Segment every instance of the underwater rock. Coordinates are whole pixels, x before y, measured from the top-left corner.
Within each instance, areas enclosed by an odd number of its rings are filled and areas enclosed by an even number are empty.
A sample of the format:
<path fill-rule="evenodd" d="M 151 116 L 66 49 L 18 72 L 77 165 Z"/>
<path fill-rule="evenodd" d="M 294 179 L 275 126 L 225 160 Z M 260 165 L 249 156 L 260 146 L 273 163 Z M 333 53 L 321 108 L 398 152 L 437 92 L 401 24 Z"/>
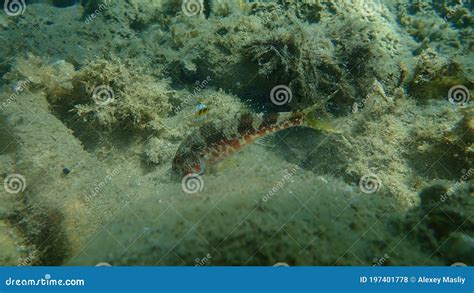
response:
<path fill-rule="evenodd" d="M 38 256 L 28 265 L 58 265 L 62 264 L 70 252 L 70 244 L 64 230 L 64 216 L 62 212 L 53 208 L 42 206 L 35 204 L 35 206 L 26 207 L 25 210 L 20 210 L 16 211 L 9 216 L 10 220 L 25 237 L 27 243 L 35 248 L 34 253 Z"/>
<path fill-rule="evenodd" d="M 413 227 L 412 236 L 420 239 L 424 239 L 425 247 L 444 261 L 448 265 L 456 261 L 460 261 L 469 265 L 473 265 L 473 250 L 474 220 L 470 214 L 470 211 L 474 210 L 474 202 L 470 193 L 470 187 L 468 183 L 457 184 L 451 187 L 445 183 L 441 183 L 432 185 L 423 189 L 420 193 L 421 205 L 410 212 L 406 220 L 406 224 Z"/>
<path fill-rule="evenodd" d="M 19 260 L 25 255 L 25 249 L 20 246 L 24 241 L 19 233 L 5 220 L 1 219 L 0 222 L 0 265 L 5 266 L 16 266 L 20 264 Z"/>
<path fill-rule="evenodd" d="M 470 265 L 474 264 L 474 236 L 470 236 L 466 234 L 459 232 L 454 232 L 449 237 L 444 244 L 440 247 L 441 254 L 444 255 L 452 261 L 455 262 L 461 262 Z"/>
<path fill-rule="evenodd" d="M 176 151 L 176 146 L 172 144 L 169 141 L 153 137 L 149 139 L 147 144 L 145 153 L 147 162 L 151 164 L 158 164 L 166 162 L 169 162 L 172 157 Z"/>
<path fill-rule="evenodd" d="M 463 159 L 467 166 L 469 170 L 474 166 L 474 108 L 470 107 L 461 109 L 463 116 L 462 121 L 458 124 L 453 132 L 456 134 L 457 138 L 452 143 L 459 149 Z"/>
<path fill-rule="evenodd" d="M 80 1 L 76 0 L 52 0 L 53 7 L 54 6 L 60 8 L 70 7 L 71 6 L 75 5 Z"/>
<path fill-rule="evenodd" d="M 375 240 L 382 234 L 385 240 L 392 239 L 381 218 L 377 221 L 376 211 L 383 209 L 387 201 L 358 195 L 342 188 L 341 182 L 333 178 L 326 178 L 325 182 L 320 180 L 312 173 L 299 169 L 295 171 L 281 160 L 271 159 L 276 175 L 268 176 L 263 172 L 267 167 L 261 164 L 254 167 L 251 179 L 247 179 L 244 186 L 238 179 L 251 163 L 255 164 L 254 153 L 264 155 L 259 147 L 249 146 L 250 152 L 245 153 L 238 167 L 229 169 L 223 174 L 205 176 L 201 178 L 202 192 L 191 194 L 181 192 L 177 197 L 175 188 L 183 188 L 178 184 L 160 184 L 160 198 L 152 188 L 141 194 L 141 199 L 130 204 L 130 208 L 120 212 L 106 226 L 107 233 L 100 233 L 84 247 L 81 253 L 69 261 L 67 265 L 85 265 L 105 261 L 115 265 L 195 265 L 195 260 L 209 254 L 213 257 L 208 265 L 271 265 L 282 259 L 290 265 L 343 265 L 363 260 L 361 264 L 371 264 L 375 256 L 384 255 L 385 247 Z M 140 221 L 129 220 L 139 215 Z M 300 201 L 306 203 L 306 208 L 302 208 Z M 346 209 L 347 201 L 351 202 L 351 207 Z M 338 240 L 330 243 L 329 238 Z M 108 250 L 100 249 L 106 245 Z M 272 158 L 265 156 L 264 161 Z M 125 253 L 124 245 L 129 252 Z M 365 237 L 360 239 L 363 232 Z M 288 169 L 288 173 L 281 170 Z"/>
<path fill-rule="evenodd" d="M 373 81 L 374 76 L 383 79 L 387 87 L 392 88 L 399 82 L 395 79 L 401 74 L 397 65 L 410 54 L 409 50 L 399 45 L 398 37 L 410 43 L 406 35 L 401 35 L 381 18 L 375 16 L 386 13 L 383 9 L 379 9 L 368 15 L 364 14 L 365 9 L 360 2 L 334 1 L 337 3 L 302 3 L 296 2 L 271 3 L 259 2 L 243 8 L 229 8 L 237 10 L 225 17 L 204 19 L 187 17 L 175 18 L 169 25 L 173 37 L 166 42 L 174 45 L 179 52 L 186 52 L 186 58 L 181 60 L 172 55 L 165 56 L 166 60 L 176 76 L 181 80 L 196 80 L 198 76 L 207 75 L 215 76 L 217 86 L 230 89 L 243 99 L 252 99 L 253 106 L 275 109 L 274 105 L 268 102 L 268 96 L 272 88 L 280 84 L 290 87 L 293 93 L 293 98 L 290 105 L 293 109 L 301 109 L 318 102 L 327 107 L 332 113 L 347 114 L 351 105 L 361 97 L 365 96 Z M 376 21 L 378 29 L 374 30 L 367 20 Z M 352 16 L 355 14 L 363 14 L 362 18 Z M 203 27 L 209 28 L 207 32 L 201 31 Z M 397 52 L 386 49 L 396 47 Z M 189 64 L 193 64 L 193 70 L 189 70 Z M 390 68 L 387 63 L 395 65 Z"/>
<path fill-rule="evenodd" d="M 445 60 L 439 56 L 436 52 L 431 49 L 423 51 L 418 58 L 418 61 L 413 79 L 409 82 L 409 92 L 417 98 L 421 100 L 432 99 L 447 99 L 450 88 L 459 85 L 464 85 L 468 88 L 473 88 L 474 84 L 473 81 L 468 79 L 468 73 L 462 63 L 453 59 Z"/>
<path fill-rule="evenodd" d="M 29 90 L 29 91 L 42 90 L 46 93 L 48 98 L 53 102 L 59 99 L 73 90 L 73 86 L 72 81 L 76 74 L 74 66 L 64 60 L 57 60 L 48 62 L 40 57 L 28 53 L 27 56 L 18 58 L 10 72 L 6 74 L 4 78 L 12 82 L 16 82 L 20 81 L 22 83 L 20 91 Z"/>
<path fill-rule="evenodd" d="M 419 196 L 421 200 L 421 206 L 424 211 L 429 212 L 440 204 L 443 197 L 447 192 L 447 188 L 444 186 L 440 184 L 436 185 L 433 185 L 425 188 L 421 191 Z"/>

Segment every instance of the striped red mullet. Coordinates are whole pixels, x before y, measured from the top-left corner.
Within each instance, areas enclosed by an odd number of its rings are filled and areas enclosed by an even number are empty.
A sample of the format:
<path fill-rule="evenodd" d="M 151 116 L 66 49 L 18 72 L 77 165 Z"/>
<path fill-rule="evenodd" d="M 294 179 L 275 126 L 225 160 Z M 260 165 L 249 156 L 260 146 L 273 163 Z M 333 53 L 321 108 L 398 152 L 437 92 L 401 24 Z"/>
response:
<path fill-rule="evenodd" d="M 172 170 L 178 174 L 184 176 L 192 173 L 201 174 L 205 171 L 205 166 L 211 166 L 255 141 L 255 140 L 285 129 L 298 126 L 305 126 L 318 129 L 327 130 L 313 119 L 309 119 L 306 111 L 298 112 L 269 113 L 257 115 L 253 115 L 249 113 L 240 114 L 235 118 L 233 123 L 222 123 L 222 125 L 216 122 L 206 123 L 195 132 L 186 137 L 179 147 L 173 160 Z"/>

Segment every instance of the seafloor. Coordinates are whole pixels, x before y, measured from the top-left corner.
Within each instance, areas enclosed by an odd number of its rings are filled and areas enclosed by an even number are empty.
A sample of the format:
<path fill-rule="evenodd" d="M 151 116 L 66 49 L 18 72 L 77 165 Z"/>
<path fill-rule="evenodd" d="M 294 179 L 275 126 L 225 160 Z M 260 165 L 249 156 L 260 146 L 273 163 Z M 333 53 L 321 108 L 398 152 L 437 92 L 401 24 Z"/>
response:
<path fill-rule="evenodd" d="M 0 16 L 0 167 L 3 185 L 0 191 L 0 264 L 9 265 L 301 265 L 474 265 L 474 191 L 473 184 L 474 126 L 472 100 L 474 84 L 474 32 L 473 2 L 460 0 L 418 1 L 336 0 L 332 1 L 130 0 L 35 1 L 3 0 Z M 182 141 L 208 121 L 217 121 L 225 125 L 235 123 L 234 116 L 243 111 L 270 112 L 299 110 L 315 104 L 319 115 L 335 129 L 329 132 L 297 127 L 279 132 L 226 159 L 185 187 L 171 172 L 173 156 Z M 288 91 L 276 103 L 271 94 L 276 87 Z M 204 116 L 195 115 L 198 103 L 209 111 Z"/>

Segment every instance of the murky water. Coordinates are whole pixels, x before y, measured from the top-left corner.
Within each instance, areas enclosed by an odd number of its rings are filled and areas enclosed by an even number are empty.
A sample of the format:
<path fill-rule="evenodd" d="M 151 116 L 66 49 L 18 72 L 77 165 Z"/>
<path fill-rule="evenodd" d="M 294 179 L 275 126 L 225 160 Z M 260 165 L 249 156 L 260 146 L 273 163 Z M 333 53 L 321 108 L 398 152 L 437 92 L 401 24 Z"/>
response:
<path fill-rule="evenodd" d="M 0 164 L 4 184 L 0 194 L 0 262 L 4 265 L 180 265 L 196 266 L 221 265 L 445 265 L 474 263 L 474 199 L 472 189 L 473 91 L 473 6 L 469 1 L 315 1 L 221 1 L 216 0 L 152 1 L 20 1 L 4 0 L 0 17 L 1 56 L 0 61 Z"/>

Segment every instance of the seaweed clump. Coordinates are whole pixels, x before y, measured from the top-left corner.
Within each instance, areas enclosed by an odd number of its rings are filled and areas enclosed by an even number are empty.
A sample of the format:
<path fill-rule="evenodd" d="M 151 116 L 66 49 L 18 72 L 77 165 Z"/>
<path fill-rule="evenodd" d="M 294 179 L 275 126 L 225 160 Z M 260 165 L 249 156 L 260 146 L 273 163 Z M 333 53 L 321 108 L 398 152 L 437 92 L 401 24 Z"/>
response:
<path fill-rule="evenodd" d="M 464 85 L 470 88 L 474 87 L 474 83 L 467 78 L 468 74 L 461 63 L 457 60 L 444 58 L 432 49 L 426 49 L 419 55 L 413 78 L 409 83 L 408 87 L 411 94 L 421 101 L 425 101 L 428 99 L 441 99 L 446 97 L 451 87 L 458 85 Z"/>
<path fill-rule="evenodd" d="M 123 64 L 117 59 L 112 62 L 105 60 L 99 60 L 91 62 L 78 71 L 74 81 L 74 92 L 70 94 L 72 99 L 77 101 L 74 106 L 74 112 L 85 120 L 94 122 L 98 125 L 108 128 L 123 127 L 138 130 L 163 130 L 162 120 L 173 109 L 168 99 L 175 94 L 170 88 L 167 79 L 160 79 L 139 70 L 128 64 Z"/>
<path fill-rule="evenodd" d="M 273 3 L 261 2 L 252 4 L 223 15 L 218 14 L 220 10 L 216 8 L 209 19 L 177 15 L 168 25 L 171 34 L 159 40 L 173 49 L 173 54 L 159 54 L 166 67 L 178 81 L 192 82 L 206 75 L 212 76 L 216 86 L 230 91 L 245 101 L 250 101 L 256 109 L 283 111 L 283 107 L 274 107 L 269 98 L 272 89 L 278 85 L 288 86 L 292 92 L 292 98 L 286 108 L 299 109 L 318 103 L 332 113 L 338 115 L 348 114 L 353 103 L 367 94 L 367 89 L 372 84 L 374 76 L 380 80 L 388 77 L 385 83 L 391 90 L 399 82 L 389 77 L 399 75 L 397 66 L 389 67 L 385 64 L 398 62 L 401 54 L 387 53 L 386 46 L 387 42 L 396 44 L 396 35 L 386 23 L 383 30 L 374 30 L 367 20 L 354 17 L 346 9 L 353 9 L 355 14 L 364 8 L 359 5 L 308 3 L 303 4 L 282 2 Z"/>
<path fill-rule="evenodd" d="M 112 129 L 118 127 L 137 130 L 162 130 L 162 119 L 168 115 L 172 107 L 169 101 L 175 92 L 170 89 L 168 80 L 159 78 L 146 72 L 140 71 L 136 65 L 124 64 L 118 59 L 109 60 L 101 59 L 90 62 L 77 71 L 72 64 L 62 60 L 48 62 L 39 57 L 30 54 L 25 58 L 19 58 L 11 72 L 6 75 L 6 79 L 13 81 L 20 80 L 28 80 L 32 85 L 28 90 L 35 91 L 43 91 L 46 95 L 53 111 L 57 115 L 70 126 L 81 120 L 101 129 Z M 76 116 L 70 114 L 72 111 Z"/>

